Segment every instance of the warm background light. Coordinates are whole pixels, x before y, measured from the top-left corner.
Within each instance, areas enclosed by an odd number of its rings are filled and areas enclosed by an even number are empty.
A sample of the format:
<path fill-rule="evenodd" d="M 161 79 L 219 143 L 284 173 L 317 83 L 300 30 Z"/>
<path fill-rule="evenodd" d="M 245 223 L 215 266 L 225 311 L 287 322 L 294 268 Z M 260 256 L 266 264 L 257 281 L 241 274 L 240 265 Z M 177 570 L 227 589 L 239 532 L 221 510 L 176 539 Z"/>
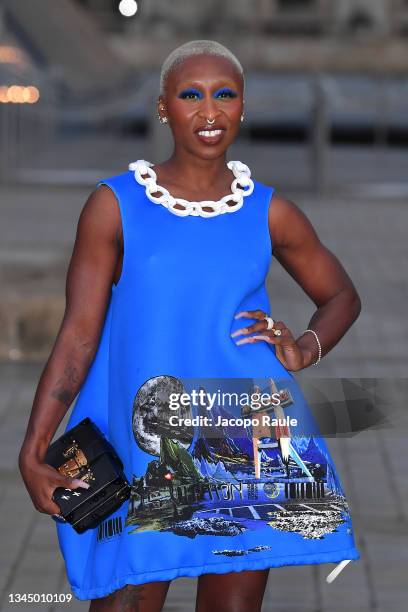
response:
<path fill-rule="evenodd" d="M 21 63 L 25 60 L 23 54 L 20 49 L 10 46 L 0 45 L 0 63 L 5 63 L 14 64 Z"/>
<path fill-rule="evenodd" d="M 0 86 L 0 103 L 27 103 L 32 104 L 37 102 L 40 97 L 40 93 L 37 87 L 33 86 L 27 86 L 13 85 L 11 86 Z"/>

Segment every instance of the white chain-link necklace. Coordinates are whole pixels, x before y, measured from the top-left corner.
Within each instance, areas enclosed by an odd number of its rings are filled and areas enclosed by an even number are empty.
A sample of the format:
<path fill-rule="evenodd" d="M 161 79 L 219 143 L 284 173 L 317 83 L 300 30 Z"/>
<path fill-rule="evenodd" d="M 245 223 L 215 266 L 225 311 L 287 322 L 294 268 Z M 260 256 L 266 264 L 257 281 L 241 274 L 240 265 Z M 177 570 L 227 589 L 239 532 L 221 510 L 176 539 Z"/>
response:
<path fill-rule="evenodd" d="M 153 203 L 160 204 L 176 215 L 181 216 L 186 216 L 191 215 L 195 216 L 210 217 L 239 210 L 243 205 L 243 199 L 252 193 L 254 188 L 254 184 L 251 178 L 251 171 L 245 164 L 239 161 L 229 161 L 227 164 L 228 168 L 232 171 L 235 177 L 231 185 L 231 194 L 224 196 L 218 201 L 207 200 L 196 202 L 174 197 L 170 194 L 168 190 L 157 184 L 157 176 L 152 167 L 152 163 L 145 160 L 138 160 L 129 164 L 129 170 L 134 172 L 134 177 L 137 182 L 145 187 L 146 195 Z M 176 204 L 183 206 L 183 209 L 179 208 L 174 208 Z M 233 205 L 228 205 L 229 200 L 236 203 Z M 158 192 L 162 194 L 158 196 L 151 195 Z M 209 207 L 213 210 L 210 211 L 202 210 Z"/>

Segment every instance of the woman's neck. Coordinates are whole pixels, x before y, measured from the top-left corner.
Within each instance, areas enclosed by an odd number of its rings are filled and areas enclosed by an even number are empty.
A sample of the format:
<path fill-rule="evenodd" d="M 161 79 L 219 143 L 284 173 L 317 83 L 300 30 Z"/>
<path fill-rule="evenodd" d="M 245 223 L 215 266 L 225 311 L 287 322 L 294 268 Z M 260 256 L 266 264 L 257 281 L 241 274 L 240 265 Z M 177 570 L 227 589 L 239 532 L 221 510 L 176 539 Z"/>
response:
<path fill-rule="evenodd" d="M 163 176 L 183 184 L 188 188 L 200 190 L 211 190 L 216 185 L 224 184 L 226 180 L 232 182 L 233 176 L 228 167 L 225 155 L 221 157 L 213 159 L 205 159 L 194 156 L 176 152 L 171 155 L 169 159 L 159 165 L 158 168 L 163 171 Z"/>

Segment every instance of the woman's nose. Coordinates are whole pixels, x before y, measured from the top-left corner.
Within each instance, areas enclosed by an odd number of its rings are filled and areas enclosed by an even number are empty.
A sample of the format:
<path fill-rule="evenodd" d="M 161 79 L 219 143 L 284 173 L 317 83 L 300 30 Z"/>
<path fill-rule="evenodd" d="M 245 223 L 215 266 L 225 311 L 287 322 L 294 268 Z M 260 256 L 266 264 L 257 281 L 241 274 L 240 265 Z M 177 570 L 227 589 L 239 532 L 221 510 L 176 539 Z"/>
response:
<path fill-rule="evenodd" d="M 215 117 L 218 113 L 218 109 L 216 100 L 211 96 L 205 96 L 202 101 L 202 103 L 200 106 L 200 113 L 206 118 L 211 118 Z"/>

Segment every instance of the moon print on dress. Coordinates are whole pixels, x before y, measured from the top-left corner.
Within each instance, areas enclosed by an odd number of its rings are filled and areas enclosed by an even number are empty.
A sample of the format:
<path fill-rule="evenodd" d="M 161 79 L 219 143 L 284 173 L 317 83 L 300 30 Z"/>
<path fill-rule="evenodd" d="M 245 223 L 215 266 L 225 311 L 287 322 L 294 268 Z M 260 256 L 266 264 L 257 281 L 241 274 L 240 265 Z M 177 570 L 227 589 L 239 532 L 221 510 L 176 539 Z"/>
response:
<path fill-rule="evenodd" d="M 208 437 L 205 427 L 180 428 L 167 426 L 166 432 L 158 424 L 168 422 L 170 392 L 183 393 L 184 387 L 180 380 L 170 376 L 158 376 L 145 382 L 136 395 L 133 407 L 133 428 L 135 443 L 152 457 L 143 473 L 133 474 L 132 488 L 125 525 L 131 527 L 130 534 L 145 531 L 167 531 L 192 539 L 199 535 L 233 536 L 268 526 L 276 530 L 295 533 L 306 539 L 322 539 L 337 531 L 338 526 L 351 520 L 347 502 L 329 455 L 317 436 L 291 436 L 287 453 L 283 453 L 278 438 L 262 437 L 255 455 L 252 433 L 244 427 L 220 427 Z M 248 550 L 213 549 L 214 554 L 231 556 L 251 554 L 260 548 L 256 547 Z M 235 416 L 224 407 L 215 405 L 211 411 L 215 423 L 219 417 L 230 419 Z M 205 417 L 206 407 L 199 405 L 197 414 Z M 192 416 L 191 406 L 184 406 L 184 416 Z M 258 461 L 259 477 L 255 474 Z"/>

